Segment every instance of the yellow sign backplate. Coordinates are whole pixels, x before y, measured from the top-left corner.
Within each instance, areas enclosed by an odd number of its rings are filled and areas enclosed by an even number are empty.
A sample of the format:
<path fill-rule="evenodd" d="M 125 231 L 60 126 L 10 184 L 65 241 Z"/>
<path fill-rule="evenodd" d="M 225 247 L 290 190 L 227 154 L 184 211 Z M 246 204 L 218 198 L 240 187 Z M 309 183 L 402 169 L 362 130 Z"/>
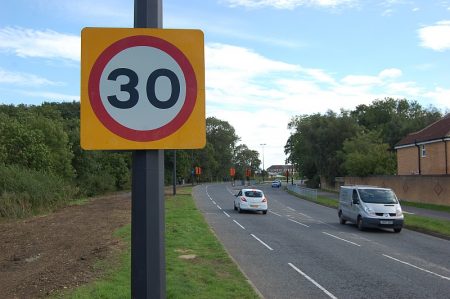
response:
<path fill-rule="evenodd" d="M 80 136 L 82 148 L 87 150 L 166 149 L 192 149 L 204 147 L 206 142 L 205 113 L 205 86 L 204 41 L 203 32 L 199 30 L 181 29 L 115 28 L 84 28 L 81 33 L 81 129 Z"/>

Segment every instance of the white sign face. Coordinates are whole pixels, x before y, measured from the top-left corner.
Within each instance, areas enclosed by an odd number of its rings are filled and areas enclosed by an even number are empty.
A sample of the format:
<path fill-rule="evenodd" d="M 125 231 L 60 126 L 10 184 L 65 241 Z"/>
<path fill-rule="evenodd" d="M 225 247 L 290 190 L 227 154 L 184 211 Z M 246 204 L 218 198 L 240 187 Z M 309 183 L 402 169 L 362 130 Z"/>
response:
<path fill-rule="evenodd" d="M 123 126 L 133 130 L 145 131 L 158 129 L 172 121 L 180 112 L 184 104 L 186 95 L 186 81 L 182 70 L 175 59 L 165 52 L 157 48 L 146 46 L 137 46 L 124 49 L 113 57 L 105 66 L 100 77 L 100 99 L 108 114 L 116 121 Z"/>
<path fill-rule="evenodd" d="M 194 108 L 197 95 L 197 82 L 193 68 L 186 56 L 176 47 L 164 40 L 150 36 L 137 35 L 121 39 L 104 50 L 93 65 L 89 80 L 89 96 L 91 105 L 99 120 L 112 132 L 126 139 L 136 141 L 149 141 L 161 139 L 172 134 L 182 126 L 190 116 Z"/>
<path fill-rule="evenodd" d="M 81 85 L 80 138 L 81 147 L 86 150 L 128 150 L 167 149 L 191 149 L 202 148 L 206 145 L 204 35 L 200 30 L 186 29 L 124 28 L 84 28 L 81 33 Z"/>

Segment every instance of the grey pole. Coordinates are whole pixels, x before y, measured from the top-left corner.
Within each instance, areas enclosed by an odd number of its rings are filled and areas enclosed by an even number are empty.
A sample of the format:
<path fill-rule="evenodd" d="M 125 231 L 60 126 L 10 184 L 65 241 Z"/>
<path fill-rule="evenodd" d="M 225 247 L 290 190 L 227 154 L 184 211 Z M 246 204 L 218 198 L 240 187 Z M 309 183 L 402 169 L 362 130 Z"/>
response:
<path fill-rule="evenodd" d="M 165 248 L 164 235 L 165 229 L 164 212 L 164 150 L 137 150 L 133 152 L 132 173 L 132 212 L 131 229 L 132 233 L 131 240 L 131 298 L 165 298 Z M 162 0 L 134 0 L 134 28 L 162 28 Z"/>
<path fill-rule="evenodd" d="M 177 152 L 178 151 L 174 150 L 173 161 L 173 195 L 176 195 L 176 177 L 177 179 L 176 172 L 177 167 L 176 164 L 177 156 Z"/>
<path fill-rule="evenodd" d="M 265 170 L 264 159 L 264 147 L 266 144 L 264 143 L 259 145 L 263 146 L 262 147 L 263 164 L 262 178 L 263 182 L 261 183 L 264 183 L 264 174 Z"/>

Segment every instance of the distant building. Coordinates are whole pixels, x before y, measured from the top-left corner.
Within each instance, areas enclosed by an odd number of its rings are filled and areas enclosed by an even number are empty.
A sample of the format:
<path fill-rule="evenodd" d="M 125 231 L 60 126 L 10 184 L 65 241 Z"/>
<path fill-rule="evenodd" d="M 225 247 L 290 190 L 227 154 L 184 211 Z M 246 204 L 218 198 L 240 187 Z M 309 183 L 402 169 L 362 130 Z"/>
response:
<path fill-rule="evenodd" d="M 286 171 L 289 171 L 289 175 L 292 171 L 292 165 L 273 165 L 269 167 L 266 170 L 270 176 L 282 175 L 283 177 L 286 173 Z"/>
<path fill-rule="evenodd" d="M 396 144 L 398 168 L 398 175 L 438 175 L 450 173 L 450 114 L 447 114 L 443 119 L 439 120 L 419 131 L 408 135 Z"/>

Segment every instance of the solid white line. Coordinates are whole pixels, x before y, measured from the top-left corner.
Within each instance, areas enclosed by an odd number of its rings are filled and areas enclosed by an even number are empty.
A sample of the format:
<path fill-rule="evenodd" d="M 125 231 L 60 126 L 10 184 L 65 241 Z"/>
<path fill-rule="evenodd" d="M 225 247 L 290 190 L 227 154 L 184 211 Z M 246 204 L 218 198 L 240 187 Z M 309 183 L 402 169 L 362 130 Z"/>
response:
<path fill-rule="evenodd" d="M 287 205 L 287 209 L 288 209 L 292 211 L 296 211 L 296 210 L 288 206 Z"/>
<path fill-rule="evenodd" d="M 217 206 L 221 211 L 222 209 L 218 204 Z"/>
<path fill-rule="evenodd" d="M 393 257 L 389 256 L 385 254 L 382 255 L 384 256 L 391 259 L 404 264 L 412 267 L 422 271 L 426 272 L 430 274 L 432 274 L 444 279 L 449 280 L 450 280 L 450 277 L 447 277 L 433 272 L 419 267 L 414 265 L 407 262 L 402 261 Z"/>
<path fill-rule="evenodd" d="M 288 220 L 298 224 L 306 227 L 311 227 L 307 225 L 294 220 L 289 218 Z"/>
<path fill-rule="evenodd" d="M 327 290 L 314 280 L 310 277 L 295 266 L 291 263 L 288 263 L 289 267 L 290 266 L 296 271 L 311 282 L 326 294 L 331 298 L 336 299 L 338 298 L 334 296 L 334 295 Z"/>
<path fill-rule="evenodd" d="M 224 211 L 223 212 L 226 216 L 230 218 L 230 215 Z"/>
<path fill-rule="evenodd" d="M 243 229 L 245 230 L 245 227 L 243 226 L 235 220 L 232 221 L 234 222 L 238 225 Z"/>
<path fill-rule="evenodd" d="M 214 205 L 215 204 L 216 206 L 216 202 L 213 200 L 212 201 Z"/>
<path fill-rule="evenodd" d="M 269 210 L 269 214 L 270 213 L 277 215 L 277 216 L 281 217 L 283 216 L 279 214 Z"/>
<path fill-rule="evenodd" d="M 362 246 L 358 244 L 347 240 L 336 236 L 328 233 L 327 232 L 323 232 L 323 233 L 332 237 L 346 242 L 352 244 L 356 246 Z"/>
<path fill-rule="evenodd" d="M 402 211 L 403 213 L 408 214 L 414 215 L 415 213 L 410 212 Z"/>
<path fill-rule="evenodd" d="M 273 251 L 273 249 L 257 237 L 253 234 L 250 235 L 255 238 L 257 240 L 267 248 L 272 251 Z"/>

